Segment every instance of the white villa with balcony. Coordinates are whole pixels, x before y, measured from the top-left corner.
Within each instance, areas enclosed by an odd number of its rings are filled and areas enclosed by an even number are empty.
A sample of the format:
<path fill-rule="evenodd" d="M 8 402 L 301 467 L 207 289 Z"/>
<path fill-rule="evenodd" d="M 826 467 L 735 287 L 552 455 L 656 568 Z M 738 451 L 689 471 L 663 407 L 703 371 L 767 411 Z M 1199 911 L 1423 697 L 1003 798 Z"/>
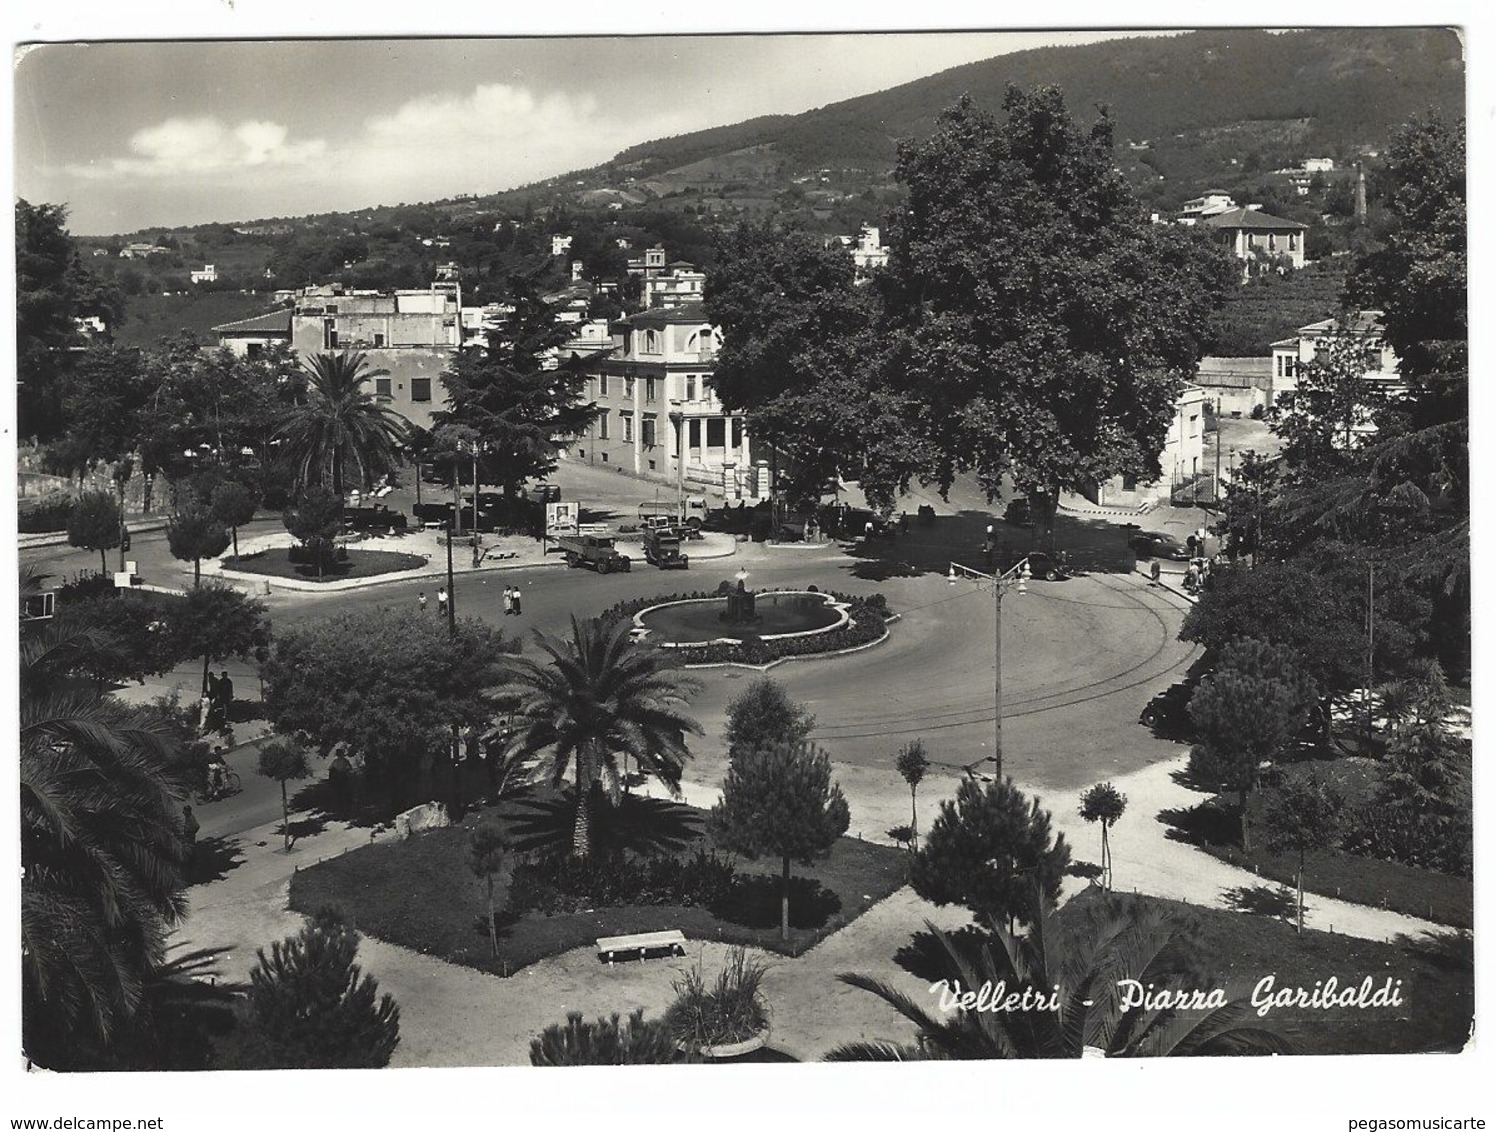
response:
<path fill-rule="evenodd" d="M 711 387 L 720 334 L 705 317 L 700 303 L 644 311 L 612 324 L 612 353 L 589 379 L 588 396 L 601 409 L 587 436 L 578 438 L 572 451 L 578 459 L 699 491 L 706 488 L 722 491 L 728 498 L 756 498 L 766 486 L 753 466 L 749 440 L 742 415 L 724 410 Z"/>

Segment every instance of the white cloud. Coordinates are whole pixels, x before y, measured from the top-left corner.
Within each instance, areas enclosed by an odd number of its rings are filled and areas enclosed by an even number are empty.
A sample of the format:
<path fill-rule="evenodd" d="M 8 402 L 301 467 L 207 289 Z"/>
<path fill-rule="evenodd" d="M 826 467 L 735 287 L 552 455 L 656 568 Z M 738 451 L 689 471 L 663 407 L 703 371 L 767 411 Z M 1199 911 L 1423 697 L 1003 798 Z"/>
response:
<path fill-rule="evenodd" d="M 94 179 L 123 177 L 162 178 L 234 172 L 247 167 L 304 166 L 322 157 L 328 148 L 322 138 L 290 143 L 287 128 L 277 123 L 251 120 L 231 126 L 211 117 L 174 118 L 138 131 L 128 140 L 131 156 L 112 158 L 92 165 L 70 167 L 69 173 Z"/>

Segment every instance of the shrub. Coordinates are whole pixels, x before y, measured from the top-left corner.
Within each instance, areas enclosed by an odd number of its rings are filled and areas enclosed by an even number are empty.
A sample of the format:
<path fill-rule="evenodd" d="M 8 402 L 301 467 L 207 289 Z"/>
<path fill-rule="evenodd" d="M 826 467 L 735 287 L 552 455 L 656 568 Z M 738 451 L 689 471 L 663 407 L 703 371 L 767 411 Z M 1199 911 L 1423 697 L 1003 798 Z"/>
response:
<path fill-rule="evenodd" d="M 547 915 L 574 913 L 596 908 L 630 905 L 657 905 L 710 906 L 724 901 L 732 890 L 736 869 L 731 859 L 700 848 L 688 856 L 593 855 L 581 860 L 562 850 L 536 855 L 516 866 L 510 879 L 509 900 L 513 911 L 537 911 Z"/>
<path fill-rule="evenodd" d="M 594 1023 L 584 1023 L 579 1012 L 568 1013 L 566 1024 L 549 1025 L 531 1044 L 530 1059 L 532 1066 L 561 1066 L 683 1063 L 696 1060 L 695 1056 L 678 1045 L 663 1020 L 645 1021 L 640 1007 L 624 1022 L 616 1012 L 608 1019 L 600 1018 Z"/>
<path fill-rule="evenodd" d="M 1470 821 L 1440 815 L 1399 810 L 1374 803 L 1356 810 L 1343 844 L 1344 849 L 1354 855 L 1398 862 L 1410 866 L 1466 877 L 1473 876 L 1473 836 Z"/>
<path fill-rule="evenodd" d="M 112 576 L 106 573 L 80 571 L 73 580 L 60 585 L 56 592 L 56 602 L 60 605 L 102 597 L 116 597 L 121 591 L 115 586 Z"/>
<path fill-rule="evenodd" d="M 672 1037 L 690 1050 L 698 1052 L 706 1048 L 743 1042 L 759 1033 L 767 1026 L 768 1014 L 760 987 L 766 968 L 760 960 L 748 960 L 745 947 L 733 947 L 711 990 L 707 990 L 699 967 L 690 969 L 673 983 L 676 999 L 667 1010 L 664 1019 Z"/>
<path fill-rule="evenodd" d="M 72 497 L 63 496 L 58 498 L 48 499 L 28 507 L 21 508 L 18 515 L 18 533 L 56 533 L 68 531 L 73 505 Z"/>

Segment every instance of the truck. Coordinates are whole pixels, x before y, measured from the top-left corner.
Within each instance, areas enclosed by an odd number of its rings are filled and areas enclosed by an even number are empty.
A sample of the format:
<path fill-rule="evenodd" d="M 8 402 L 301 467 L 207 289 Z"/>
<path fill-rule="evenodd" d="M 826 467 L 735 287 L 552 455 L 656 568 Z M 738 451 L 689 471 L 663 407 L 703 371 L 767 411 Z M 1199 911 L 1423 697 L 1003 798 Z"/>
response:
<path fill-rule="evenodd" d="M 640 504 L 638 513 L 641 520 L 668 518 L 683 526 L 687 527 L 693 532 L 699 532 L 706 519 L 707 513 L 707 505 L 705 496 L 686 496 L 683 500 L 644 502 Z"/>
<path fill-rule="evenodd" d="M 661 569 L 688 568 L 688 556 L 681 552 L 682 532 L 673 526 L 665 525 L 646 525 L 642 531 L 643 553 L 647 562 Z"/>
<path fill-rule="evenodd" d="M 574 536 L 563 536 L 555 541 L 561 550 L 569 567 L 590 566 L 600 574 L 615 572 L 628 572 L 631 568 L 631 559 L 617 550 L 612 537 L 604 535 L 582 534 Z"/>

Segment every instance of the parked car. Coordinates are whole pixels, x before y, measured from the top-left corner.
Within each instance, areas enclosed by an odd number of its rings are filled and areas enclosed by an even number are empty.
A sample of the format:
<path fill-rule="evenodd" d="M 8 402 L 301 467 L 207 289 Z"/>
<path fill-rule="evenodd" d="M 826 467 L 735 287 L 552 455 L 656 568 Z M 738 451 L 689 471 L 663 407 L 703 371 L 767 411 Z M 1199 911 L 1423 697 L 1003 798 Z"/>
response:
<path fill-rule="evenodd" d="M 559 485 L 545 483 L 530 486 L 526 494 L 532 501 L 542 503 L 557 502 L 561 501 L 561 491 Z"/>
<path fill-rule="evenodd" d="M 1062 555 L 1053 555 L 1044 551 L 1032 551 L 1027 556 L 1030 575 L 1035 578 L 1053 582 L 1068 579 L 1071 575 Z"/>
<path fill-rule="evenodd" d="M 1160 737 L 1186 739 L 1193 734 L 1193 726 L 1187 712 L 1188 704 L 1199 683 L 1198 677 L 1188 677 L 1154 696 L 1144 708 L 1139 717 L 1139 722 L 1155 731 Z"/>
<path fill-rule="evenodd" d="M 1176 561 L 1187 561 L 1190 557 L 1190 551 L 1181 541 L 1172 535 L 1162 532 L 1152 532 L 1140 531 L 1130 536 L 1128 543 L 1138 557 L 1149 558 L 1161 558 Z"/>
<path fill-rule="evenodd" d="M 1003 515 L 1003 521 L 1012 525 L 1023 527 L 1033 527 L 1033 518 L 1029 500 L 1025 497 L 1018 497 L 1008 503 Z"/>

